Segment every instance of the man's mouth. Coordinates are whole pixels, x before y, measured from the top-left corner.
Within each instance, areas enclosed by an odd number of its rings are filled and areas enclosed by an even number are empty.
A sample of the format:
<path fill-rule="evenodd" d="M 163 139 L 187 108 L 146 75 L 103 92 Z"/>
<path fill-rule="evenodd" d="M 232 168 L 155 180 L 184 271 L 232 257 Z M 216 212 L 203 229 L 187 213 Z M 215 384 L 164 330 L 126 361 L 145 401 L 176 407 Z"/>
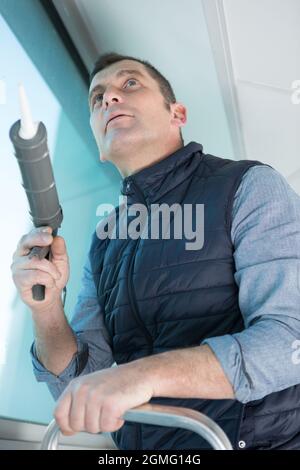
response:
<path fill-rule="evenodd" d="M 121 114 L 118 115 L 112 118 L 107 122 L 106 128 L 107 130 L 108 125 L 113 121 L 120 118 L 127 117 L 132 117 L 132 116 Z"/>
<path fill-rule="evenodd" d="M 130 117 L 126 115 L 120 115 L 118 116 L 117 116 L 111 119 L 108 123 L 108 124 L 112 121 L 118 119 L 122 117 Z"/>

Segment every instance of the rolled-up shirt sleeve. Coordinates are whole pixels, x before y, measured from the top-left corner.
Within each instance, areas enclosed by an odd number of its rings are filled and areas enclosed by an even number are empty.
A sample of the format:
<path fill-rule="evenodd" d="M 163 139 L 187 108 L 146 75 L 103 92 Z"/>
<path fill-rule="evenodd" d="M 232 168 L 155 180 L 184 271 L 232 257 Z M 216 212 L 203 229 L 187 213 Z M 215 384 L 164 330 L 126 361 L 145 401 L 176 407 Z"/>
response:
<path fill-rule="evenodd" d="M 89 258 L 88 256 L 82 271 L 81 287 L 73 313 L 70 325 L 76 336 L 77 346 L 77 351 L 68 365 L 60 375 L 56 376 L 45 368 L 38 359 L 35 348 L 35 341 L 30 348 L 31 355 L 34 373 L 38 381 L 42 381 L 46 383 L 54 399 L 56 400 L 71 380 L 80 375 L 84 375 L 99 370 L 110 367 L 114 362 L 109 335 L 105 326 L 102 312 L 99 303 L 96 290 L 95 285 L 91 271 Z"/>
<path fill-rule="evenodd" d="M 235 280 L 239 288 L 239 304 L 246 328 L 239 333 L 209 338 L 201 343 L 209 345 L 215 354 L 234 389 L 236 399 L 244 403 L 262 398 L 267 395 L 300 383 L 300 365 L 298 360 L 294 360 L 296 347 L 299 343 L 300 335 L 300 198 L 280 173 L 270 167 L 265 165 L 252 167 L 247 170 L 235 195 L 232 214 L 231 236 L 234 248 L 235 272 Z"/>

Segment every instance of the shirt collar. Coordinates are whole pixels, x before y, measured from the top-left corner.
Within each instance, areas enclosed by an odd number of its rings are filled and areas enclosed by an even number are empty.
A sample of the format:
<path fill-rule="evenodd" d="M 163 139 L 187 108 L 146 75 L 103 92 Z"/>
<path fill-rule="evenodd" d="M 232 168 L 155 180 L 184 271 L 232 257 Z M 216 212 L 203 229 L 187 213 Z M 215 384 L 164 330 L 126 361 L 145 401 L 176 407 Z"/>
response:
<path fill-rule="evenodd" d="M 189 176 L 196 168 L 199 164 L 201 158 L 203 158 L 203 146 L 196 142 L 192 141 L 163 159 L 125 178 L 121 182 L 121 194 L 126 195 L 131 202 L 136 199 L 137 185 L 147 201 L 153 202 L 161 197 L 165 192 L 169 191 Z"/>

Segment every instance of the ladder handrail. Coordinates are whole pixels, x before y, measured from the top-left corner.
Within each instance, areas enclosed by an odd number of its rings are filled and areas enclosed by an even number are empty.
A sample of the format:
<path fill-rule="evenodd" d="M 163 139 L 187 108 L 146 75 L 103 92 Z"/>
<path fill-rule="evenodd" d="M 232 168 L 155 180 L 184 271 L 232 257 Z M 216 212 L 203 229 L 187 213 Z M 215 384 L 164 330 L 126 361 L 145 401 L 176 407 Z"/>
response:
<path fill-rule="evenodd" d="M 162 426 L 177 427 L 189 430 L 198 434 L 206 440 L 216 450 L 232 450 L 232 446 L 228 438 L 222 429 L 211 419 L 205 415 L 195 410 L 182 407 L 155 405 L 147 403 L 127 411 L 122 417 L 123 421 L 128 421 Z M 60 430 L 55 420 L 52 420 L 46 430 L 41 446 L 41 450 L 57 450 Z"/>

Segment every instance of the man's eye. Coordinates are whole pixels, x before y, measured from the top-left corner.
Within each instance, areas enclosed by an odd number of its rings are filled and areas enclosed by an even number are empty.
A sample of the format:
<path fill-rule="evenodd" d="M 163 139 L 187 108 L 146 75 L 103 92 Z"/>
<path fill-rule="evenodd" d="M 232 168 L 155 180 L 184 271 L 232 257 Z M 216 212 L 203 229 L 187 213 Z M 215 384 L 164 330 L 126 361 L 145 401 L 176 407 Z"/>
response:
<path fill-rule="evenodd" d="M 126 81 L 128 82 L 124 83 L 126 84 L 133 81 L 133 82 L 137 82 L 138 81 L 134 79 L 130 79 Z"/>
<path fill-rule="evenodd" d="M 93 106 L 100 101 L 98 99 L 100 96 L 101 98 L 100 102 L 101 100 L 102 102 L 103 95 L 102 93 L 96 93 L 98 94 L 94 95 L 92 102 L 92 106 Z M 125 83 L 125 85 L 130 82 L 134 82 L 137 83 L 137 80 L 135 79 L 128 79 Z"/>
<path fill-rule="evenodd" d="M 99 93 L 97 94 L 96 94 L 93 101 L 94 103 L 97 102 L 98 102 L 98 97 L 101 97 L 102 100 L 103 94 Z"/>

